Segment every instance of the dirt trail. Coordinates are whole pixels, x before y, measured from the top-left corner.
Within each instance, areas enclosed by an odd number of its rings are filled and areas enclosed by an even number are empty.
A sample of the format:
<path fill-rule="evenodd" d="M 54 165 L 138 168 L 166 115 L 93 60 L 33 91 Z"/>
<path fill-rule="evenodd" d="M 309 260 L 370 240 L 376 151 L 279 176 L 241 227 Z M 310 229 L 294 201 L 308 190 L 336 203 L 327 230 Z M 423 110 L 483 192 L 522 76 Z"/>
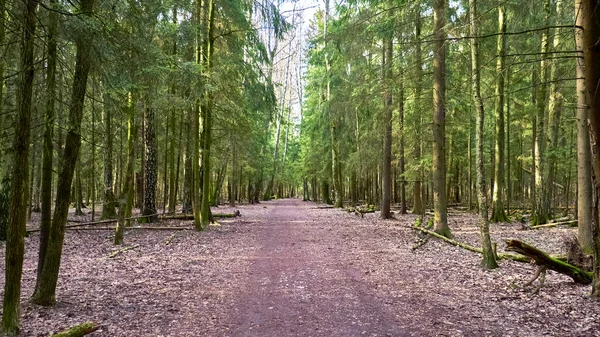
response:
<path fill-rule="evenodd" d="M 245 293 L 240 295 L 233 312 L 231 336 L 404 336 L 398 325 L 397 319 L 373 293 L 370 285 L 361 279 L 364 271 L 342 256 L 341 245 L 343 227 L 335 227 L 311 217 L 311 209 L 316 205 L 303 203 L 298 200 L 282 200 L 268 206 L 272 209 L 262 220 L 261 224 L 253 227 L 258 231 L 256 241 L 260 247 L 249 270 Z"/>
<path fill-rule="evenodd" d="M 55 307 L 44 308 L 31 304 L 29 298 L 34 288 L 39 236 L 34 234 L 27 238 L 22 291 L 21 336 L 44 336 L 87 320 L 98 322 L 102 328 L 89 337 L 161 336 L 166 337 L 266 337 L 311 336 L 316 337 L 403 336 L 600 336 L 600 305 L 587 297 L 591 287 L 578 285 L 563 275 L 550 272 L 538 296 L 520 287 L 532 274 L 534 266 L 510 261 L 500 261 L 501 268 L 490 272 L 479 267 L 480 256 L 437 240 L 431 240 L 416 251 L 412 251 L 416 236 L 409 228 L 415 221 L 414 215 L 398 215 L 396 219 L 380 220 L 378 214 L 365 214 L 364 218 L 318 204 L 296 200 L 275 200 L 256 205 L 220 206 L 218 212 L 241 211 L 242 217 L 222 220 L 220 226 L 212 226 L 205 232 L 180 231 L 126 230 L 125 245 L 137 247 L 112 258 L 108 257 L 115 251 L 111 230 L 69 230 L 66 235 Z M 576 233 L 576 228 L 559 228 L 522 232 L 520 223 L 491 226 L 492 241 L 500 243 L 507 238 L 522 239 L 554 254 L 561 252 L 562 237 Z M 480 244 L 476 214 L 451 213 L 448 222 L 458 240 L 474 245 Z M 159 225 L 191 227 L 191 221 L 170 220 Z M 0 242 L 0 271 L 5 270 L 4 247 Z M 4 284 L 0 276 L 0 297 Z"/>

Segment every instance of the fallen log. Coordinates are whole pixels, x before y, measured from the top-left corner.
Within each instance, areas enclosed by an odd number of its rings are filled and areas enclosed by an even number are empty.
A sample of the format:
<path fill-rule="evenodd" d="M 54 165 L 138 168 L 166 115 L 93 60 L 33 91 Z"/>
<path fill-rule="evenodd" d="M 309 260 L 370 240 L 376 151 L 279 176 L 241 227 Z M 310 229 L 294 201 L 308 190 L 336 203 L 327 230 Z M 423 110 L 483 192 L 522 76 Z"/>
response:
<path fill-rule="evenodd" d="M 450 239 L 435 232 L 422 227 L 410 226 L 414 230 L 418 230 L 447 242 L 453 245 L 467 250 L 476 253 L 483 254 L 482 248 L 472 246 L 452 239 Z M 527 262 L 531 261 L 528 258 L 512 254 L 504 253 L 500 253 L 502 254 L 497 254 L 497 258 L 500 259 L 511 260 L 519 262 Z"/>
<path fill-rule="evenodd" d="M 563 225 L 570 225 L 578 223 L 578 220 L 569 220 L 567 221 L 557 222 L 540 225 L 532 226 L 528 228 L 532 229 L 546 228 L 553 227 Z"/>
<path fill-rule="evenodd" d="M 180 227 L 160 226 L 162 227 L 154 226 L 134 226 L 130 227 L 126 227 L 125 230 L 175 230 L 173 231 L 182 230 L 193 230 L 193 227 Z M 79 231 L 83 231 L 106 230 L 115 230 L 114 226 L 110 227 L 94 227 L 72 228 L 65 228 L 67 229 Z M 35 229 L 34 231 L 39 231 L 39 229 Z"/>
<path fill-rule="evenodd" d="M 535 264 L 568 276 L 572 278 L 574 282 L 581 284 L 591 284 L 593 277 L 593 273 L 589 272 L 553 257 L 535 247 L 518 240 L 506 240 L 506 250 L 515 252 L 522 255 L 526 256 L 532 260 Z"/>
<path fill-rule="evenodd" d="M 93 332 L 99 329 L 99 325 L 93 322 L 85 322 L 78 325 L 69 328 L 58 333 L 52 335 L 51 337 L 79 337 L 84 336 Z"/>
<path fill-rule="evenodd" d="M 166 219 L 173 220 L 171 219 L 186 220 L 193 220 L 195 215 L 191 214 L 177 214 L 175 215 L 171 215 L 159 216 L 160 219 Z M 229 218 L 240 217 L 241 215 L 240 211 L 238 210 L 237 210 L 233 213 L 214 213 L 212 214 L 213 218 Z"/>
<path fill-rule="evenodd" d="M 65 228 L 68 229 L 97 225 L 117 222 L 117 219 L 110 219 L 106 220 L 103 220 L 91 222 L 84 222 L 66 225 Z M 180 214 L 176 215 L 164 215 L 158 217 L 161 219 L 174 219 L 189 220 L 193 220 L 193 214 Z M 232 218 L 237 217 L 242 215 L 238 209 L 233 213 L 213 213 L 213 218 Z M 159 214 L 148 215 L 138 216 L 126 218 L 126 220 L 132 220 L 144 218 L 153 216 L 157 216 Z M 151 227 L 127 227 L 127 229 L 167 229 L 169 228 Z M 40 231 L 39 227 L 34 229 L 29 229 L 26 231 L 28 234 L 38 232 Z M 96 230 L 94 229 L 82 228 L 81 230 Z M 96 228 L 101 230 L 104 229 L 111 229 L 109 228 Z"/>
<path fill-rule="evenodd" d="M 107 257 L 112 258 L 113 258 L 124 252 L 135 249 L 135 248 L 139 247 L 139 244 L 135 244 L 135 245 L 123 248 L 113 252 Z"/>

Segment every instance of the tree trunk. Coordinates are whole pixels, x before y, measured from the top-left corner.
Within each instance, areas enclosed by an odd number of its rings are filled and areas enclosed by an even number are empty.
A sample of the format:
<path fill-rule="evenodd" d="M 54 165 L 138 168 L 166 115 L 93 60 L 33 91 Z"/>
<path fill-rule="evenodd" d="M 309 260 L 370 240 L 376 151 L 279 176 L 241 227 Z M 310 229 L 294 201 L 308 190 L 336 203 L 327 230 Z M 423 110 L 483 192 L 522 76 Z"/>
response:
<path fill-rule="evenodd" d="M 129 226 L 131 221 L 126 219 L 131 217 L 134 197 L 134 177 L 136 157 L 135 150 L 135 142 L 137 138 L 138 125 L 135 118 L 136 114 L 132 93 L 130 92 L 127 98 L 127 107 L 129 118 L 128 120 L 127 149 L 128 156 L 125 175 L 123 188 L 119 199 L 119 210 L 117 218 L 117 224 L 115 230 L 114 245 L 121 245 L 123 242 L 123 238 L 124 228 Z"/>
<path fill-rule="evenodd" d="M 447 198 L 445 189 L 446 183 L 445 134 L 445 30 L 447 0 L 435 0 L 434 5 L 434 41 L 433 71 L 434 75 L 433 94 L 433 162 L 432 166 L 433 176 L 434 222 L 434 231 L 446 237 L 451 237 L 451 233 L 447 221 Z"/>
<path fill-rule="evenodd" d="M 103 113 L 104 135 L 105 139 L 103 155 L 104 167 L 103 178 L 104 176 L 104 198 L 101 219 L 114 219 L 116 215 L 115 205 L 116 207 L 115 197 L 113 189 L 113 142 L 112 119 L 113 100 L 107 95 L 103 95 L 104 106 L 103 107 Z"/>
<path fill-rule="evenodd" d="M 391 83 L 392 79 L 393 53 L 393 37 L 390 35 L 384 43 L 382 63 L 384 74 L 382 79 L 384 90 L 383 125 L 383 129 L 384 142 L 383 149 L 383 177 L 382 200 L 381 204 L 380 217 L 388 220 L 391 216 L 390 210 L 392 181 L 391 172 L 392 148 L 392 112 L 393 108 L 392 103 L 392 87 Z M 390 16 L 394 15 L 390 12 Z"/>
<path fill-rule="evenodd" d="M 192 200 L 195 186 L 199 183 L 194 181 L 193 166 L 193 156 L 194 146 L 193 141 L 186 141 L 185 144 L 183 190 L 183 198 L 182 213 L 192 213 L 193 211 Z M 192 132 L 192 129 L 194 114 L 192 109 L 187 109 L 186 115 L 183 119 L 187 119 L 187 123 L 185 123 L 185 129 L 186 139 L 194 140 Z"/>
<path fill-rule="evenodd" d="M 158 165 L 157 160 L 157 149 L 155 127 L 156 122 L 154 108 L 150 106 L 151 102 L 147 102 L 148 106 L 145 107 L 144 121 L 145 129 L 144 137 L 145 143 L 145 162 L 146 166 L 144 169 L 144 198 L 142 215 L 149 215 L 156 214 L 156 193 Z M 155 216 L 151 216 L 143 219 L 150 223 L 155 222 L 157 218 Z"/>
<path fill-rule="evenodd" d="M 46 72 L 46 84 L 47 97 L 45 113 L 44 142 L 43 147 L 42 170 L 40 234 L 38 259 L 37 278 L 39 281 L 42 270 L 48 243 L 49 232 L 51 224 L 52 190 L 53 168 L 53 139 L 55 116 L 56 71 L 57 59 L 57 43 L 56 38 L 58 17 L 56 12 L 48 11 L 49 21 L 47 40 L 47 55 L 48 61 Z M 53 0 L 49 3 L 53 8 L 57 6 L 57 0 Z"/>
<path fill-rule="evenodd" d="M 25 245 L 27 194 L 29 152 L 33 86 L 34 76 L 34 43 L 36 24 L 36 12 L 38 1 L 30 0 L 21 5 L 22 10 L 21 25 L 19 32 L 21 36 L 20 70 L 20 77 L 17 102 L 18 102 L 15 135 L 13 146 L 14 154 L 14 160 L 11 177 L 11 196 L 6 246 L 6 263 L 3 304 L 2 319 L 0 330 L 9 335 L 18 335 L 19 329 L 21 282 Z"/>
<path fill-rule="evenodd" d="M 81 177 L 80 171 L 81 169 L 81 164 L 78 159 L 78 163 L 76 164 L 75 175 L 75 188 L 74 192 L 75 202 L 75 215 L 81 216 L 84 215 L 83 210 L 84 206 L 83 197 Z"/>
<path fill-rule="evenodd" d="M 505 33 L 506 33 L 505 5 L 501 4 L 498 8 L 498 31 L 500 35 L 498 35 L 497 50 L 498 56 L 496 70 L 496 90 L 495 111 L 496 133 L 495 143 L 494 174 L 494 181 L 492 203 L 492 211 L 491 222 L 508 222 L 503 203 L 505 187 L 505 160 L 504 156 L 505 142 L 504 99 L 504 93 L 506 72 L 505 67 L 506 41 Z"/>
<path fill-rule="evenodd" d="M 422 90 L 422 72 L 421 37 L 421 17 L 420 6 L 416 6 L 415 29 L 415 78 L 417 82 L 415 86 L 415 107 L 420 107 Z M 413 208 L 412 213 L 420 215 L 424 214 L 424 210 L 422 196 L 422 190 L 423 170 L 421 162 L 421 138 L 418 130 L 414 147 L 414 158 L 417 165 L 416 169 L 417 171 L 417 178 L 414 184 L 413 191 Z M 421 128 L 422 122 L 420 122 L 417 128 Z M 422 114 L 419 114 L 419 119 L 422 119 Z"/>
<path fill-rule="evenodd" d="M 176 177 L 175 164 L 175 150 L 177 139 L 175 136 L 176 118 L 176 111 L 178 110 L 173 107 L 171 110 L 171 114 L 169 120 L 169 128 L 173 136 L 169 138 L 168 149 L 169 147 L 168 156 L 168 174 L 169 178 L 168 195 L 168 213 L 174 213 L 176 208 L 177 194 L 176 182 L 175 175 Z M 171 55 L 176 58 L 177 52 L 177 37 L 176 34 L 173 38 L 173 43 Z M 173 6 L 172 13 L 172 20 L 174 25 L 177 25 L 178 18 L 177 8 Z M 171 85 L 171 93 L 173 98 L 175 98 L 177 93 L 176 86 L 176 80 Z"/>
<path fill-rule="evenodd" d="M 577 123 L 577 213 L 578 225 L 578 240 L 583 252 L 589 255 L 593 253 L 594 238 L 593 240 L 594 224 L 592 219 L 593 205 L 592 183 L 591 179 L 592 175 L 589 128 L 588 127 L 589 99 L 585 85 L 585 71 L 583 49 L 584 49 L 583 32 L 581 28 L 583 25 L 582 0 L 576 0 L 575 5 L 576 25 L 575 32 L 576 50 L 580 51 L 576 59 L 576 63 L 577 109 L 576 113 Z"/>
<path fill-rule="evenodd" d="M 484 166 L 483 138 L 484 124 L 484 107 L 480 92 L 479 53 L 478 29 L 477 0 L 469 0 L 470 10 L 471 36 L 475 37 L 471 39 L 472 77 L 473 102 L 476 110 L 476 155 L 477 177 L 477 196 L 479 207 L 479 219 L 482 244 L 482 266 L 489 269 L 493 269 L 498 267 L 492 247 L 489 230 L 488 211 Z"/>
<path fill-rule="evenodd" d="M 194 225 L 197 231 L 203 231 L 201 216 L 201 207 L 202 199 L 200 181 L 203 181 L 202 172 L 207 168 L 204 166 L 200 167 L 200 151 L 203 150 L 203 144 L 206 134 L 203 132 L 200 138 L 200 120 L 203 116 L 205 112 L 202 108 L 201 97 L 197 97 L 195 104 L 191 124 L 192 135 L 191 140 L 193 142 L 192 153 L 192 166 L 191 168 L 193 177 L 192 206 L 194 217 Z M 193 14 L 196 22 L 196 46 L 195 61 L 197 65 L 202 65 L 203 61 L 204 46 L 205 36 L 203 40 L 203 28 L 202 30 L 203 19 L 202 0 L 196 0 L 195 4 L 196 8 Z M 207 123 L 204 119 L 202 123 Z M 205 154 L 202 151 L 202 156 Z"/>
<path fill-rule="evenodd" d="M 64 238 L 64 232 L 68 214 L 70 191 L 76 164 L 78 159 L 81 142 L 81 126 L 88 76 L 91 64 L 90 52 L 91 45 L 81 32 L 76 38 L 76 62 L 73 80 L 71 103 L 69 113 L 69 126 L 57 186 L 57 191 L 55 207 L 46 256 L 41 277 L 33 296 L 34 303 L 42 305 L 52 305 L 55 301 L 55 295 L 58 278 Z M 92 16 L 95 0 L 81 0 L 80 12 L 86 16 Z"/>
<path fill-rule="evenodd" d="M 398 105 L 399 109 L 399 118 L 400 140 L 399 156 L 400 184 L 400 203 L 401 205 L 400 214 L 407 214 L 406 192 L 405 161 L 405 130 L 404 126 L 405 122 L 404 115 L 404 74 L 403 69 L 401 64 L 400 68 Z"/>
<path fill-rule="evenodd" d="M 544 179 L 546 193 L 544 202 L 547 206 L 549 217 L 552 213 L 553 197 L 555 194 L 555 185 L 558 159 L 555 147 L 559 146 L 558 137 L 563 99 L 560 89 L 557 82 L 558 77 L 557 72 L 558 72 L 556 60 L 550 60 L 550 77 L 549 100 L 548 105 L 547 143 L 546 148 L 549 150 L 545 152 L 546 160 L 546 175 Z M 552 45 L 553 50 L 558 50 L 560 41 L 560 32 L 555 28 Z M 560 1 L 556 1 L 556 12 L 557 18 L 560 14 Z"/>
<path fill-rule="evenodd" d="M 594 279 L 592 285 L 592 296 L 596 297 L 600 297 L 600 234 L 598 222 L 598 201 L 600 194 L 600 88 L 600 64 L 598 61 L 600 58 L 600 1 L 596 0 L 582 0 L 583 26 L 583 46 L 585 65 L 585 90 L 588 94 L 590 106 L 589 112 L 590 128 L 590 148 L 591 148 L 595 195 L 595 208 L 593 216 L 595 223 L 593 227 L 592 236 L 594 239 Z"/>
<path fill-rule="evenodd" d="M 213 93 L 209 91 L 206 95 L 206 99 L 205 106 L 202 107 L 203 117 L 202 168 L 202 193 L 201 216 L 201 228 L 206 229 L 211 219 L 210 202 L 210 176 L 211 172 L 210 167 L 210 153 L 212 137 L 212 120 L 213 98 Z M 205 11 L 207 28 L 207 35 L 205 43 L 205 49 L 204 68 L 210 77 L 212 62 L 212 56 L 214 51 L 215 29 L 215 15 L 214 0 L 207 0 Z"/>
<path fill-rule="evenodd" d="M 543 31 L 542 39 L 539 82 L 540 83 L 536 99 L 536 123 L 534 147 L 535 147 L 534 167 L 535 183 L 535 203 L 532 218 L 532 225 L 546 224 L 549 219 L 549 192 L 546 187 L 548 186 L 544 180 L 548 178 L 547 173 L 547 164 L 544 158 L 546 154 L 546 142 L 547 108 L 547 84 L 548 64 L 547 55 L 549 51 L 549 28 Z M 544 4 L 545 16 L 545 26 L 548 27 L 550 22 L 550 0 L 545 0 Z"/>
<path fill-rule="evenodd" d="M 91 114 L 92 133 L 91 138 L 91 173 L 90 177 L 91 181 L 91 189 L 90 193 L 91 199 L 91 220 L 95 222 L 95 213 L 96 191 L 96 171 L 95 167 L 96 161 L 96 125 L 95 127 L 96 112 L 95 108 L 96 102 L 92 101 Z M 95 98 L 95 92 L 93 92 L 91 96 Z"/>

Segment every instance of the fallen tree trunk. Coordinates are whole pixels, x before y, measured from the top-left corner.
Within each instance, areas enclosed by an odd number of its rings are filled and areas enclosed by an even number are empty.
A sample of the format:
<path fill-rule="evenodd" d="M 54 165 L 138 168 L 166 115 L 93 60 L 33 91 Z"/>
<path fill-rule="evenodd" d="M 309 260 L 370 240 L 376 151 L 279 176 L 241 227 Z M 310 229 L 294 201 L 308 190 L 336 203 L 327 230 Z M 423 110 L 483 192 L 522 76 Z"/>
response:
<path fill-rule="evenodd" d="M 567 221 L 557 222 L 540 225 L 528 227 L 531 229 L 547 228 L 552 227 L 563 225 L 570 225 L 578 223 L 578 220 L 569 220 Z"/>
<path fill-rule="evenodd" d="M 553 257 L 533 246 L 527 244 L 518 240 L 506 240 L 507 245 L 506 250 L 513 251 L 519 254 L 526 256 L 535 262 L 536 265 L 540 266 L 544 266 L 559 273 L 569 276 L 577 283 L 582 284 L 591 284 L 593 277 L 593 273 L 589 272 Z"/>
<path fill-rule="evenodd" d="M 69 328 L 51 336 L 52 337 L 79 337 L 84 336 L 93 332 L 99 329 L 99 325 L 93 322 L 85 322 L 78 325 Z"/>
<path fill-rule="evenodd" d="M 435 232 L 422 227 L 410 226 L 414 230 L 418 230 L 425 233 L 435 237 L 443 240 L 453 245 L 467 250 L 473 252 L 477 253 L 482 254 L 482 248 L 472 246 L 452 239 L 450 239 Z M 512 260 L 519 262 L 527 262 L 531 261 L 528 258 L 506 253 L 496 254 L 498 259 Z"/>
<path fill-rule="evenodd" d="M 175 215 L 169 215 L 161 216 L 158 218 L 163 219 L 170 219 L 189 220 L 193 220 L 195 215 L 191 214 L 177 214 Z M 237 210 L 233 213 L 212 213 L 213 218 L 232 218 L 236 217 L 241 216 L 241 214 L 239 210 Z"/>
<path fill-rule="evenodd" d="M 195 228 L 189 227 L 174 227 L 164 226 L 160 227 L 154 226 L 134 226 L 130 227 L 126 227 L 125 230 L 192 230 Z M 116 228 L 113 226 L 109 227 L 85 227 L 81 228 L 77 227 L 73 228 L 74 227 L 66 227 L 67 230 L 89 231 L 98 230 L 113 230 Z M 27 233 L 39 232 L 39 229 L 32 229 L 27 231 Z"/>
<path fill-rule="evenodd" d="M 66 229 L 70 229 L 89 226 L 112 223 L 117 222 L 117 219 L 110 219 L 106 220 L 103 220 L 91 222 L 84 222 L 67 225 L 65 227 Z M 189 220 L 193 220 L 193 214 L 180 214 L 176 215 L 164 215 L 158 217 L 161 219 L 172 219 Z M 238 209 L 233 213 L 213 213 L 213 218 L 232 218 L 237 217 L 242 215 Z M 156 216 L 159 214 L 148 215 L 138 216 L 126 218 L 126 220 L 132 220 L 154 216 Z M 166 229 L 168 228 L 152 227 L 128 227 L 127 229 Z M 34 229 L 29 229 L 25 232 L 30 233 L 40 232 L 40 229 L 38 228 Z M 81 230 L 94 230 L 89 228 L 84 229 Z M 106 229 L 104 228 L 97 228 L 100 229 Z"/>
<path fill-rule="evenodd" d="M 132 246 L 122 248 L 118 250 L 113 252 L 107 257 L 112 258 L 113 258 L 124 252 L 129 251 L 127 250 L 132 250 L 140 246 L 137 244 Z"/>

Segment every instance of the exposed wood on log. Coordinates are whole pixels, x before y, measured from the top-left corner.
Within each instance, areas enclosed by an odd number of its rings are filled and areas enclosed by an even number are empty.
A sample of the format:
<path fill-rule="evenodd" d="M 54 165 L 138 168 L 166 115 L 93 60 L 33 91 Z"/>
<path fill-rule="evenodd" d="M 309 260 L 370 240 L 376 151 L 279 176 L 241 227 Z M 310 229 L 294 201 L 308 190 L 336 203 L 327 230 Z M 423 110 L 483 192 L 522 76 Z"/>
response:
<path fill-rule="evenodd" d="M 158 218 L 163 219 L 168 219 L 189 220 L 193 220 L 195 215 L 191 214 L 177 214 L 175 215 L 171 215 L 161 216 Z M 213 218 L 232 218 L 241 216 L 241 214 L 239 210 L 237 210 L 233 213 L 214 213 L 212 214 Z"/>
<path fill-rule="evenodd" d="M 112 258 L 113 258 L 124 252 L 135 249 L 135 248 L 139 247 L 139 244 L 135 244 L 135 245 L 127 247 L 125 247 L 113 252 L 107 257 Z"/>
<path fill-rule="evenodd" d="M 84 336 L 93 332 L 99 329 L 99 325 L 93 322 L 85 322 L 78 325 L 69 328 L 51 336 L 52 337 L 79 337 Z"/>
<path fill-rule="evenodd" d="M 527 287 L 533 284 L 534 281 L 539 277 L 540 277 L 540 282 L 536 288 L 534 289 L 533 294 L 537 294 L 542 287 L 545 281 L 545 278 L 547 269 L 548 268 L 544 265 L 537 267 L 536 271 L 533 276 L 529 281 L 524 284 L 524 287 Z"/>
<path fill-rule="evenodd" d="M 175 233 L 172 233 L 164 242 L 165 245 L 169 245 L 173 240 L 175 237 Z"/>
<path fill-rule="evenodd" d="M 593 273 L 585 271 L 579 268 L 551 256 L 533 246 L 527 244 L 518 240 L 506 240 L 507 245 L 506 250 L 512 251 L 528 257 L 535 262 L 538 266 L 544 266 L 550 269 L 570 277 L 577 283 L 584 284 L 591 284 L 593 277 Z"/>
<path fill-rule="evenodd" d="M 528 227 L 531 229 L 547 228 L 554 227 L 562 225 L 570 225 L 578 223 L 578 220 L 569 220 L 567 221 L 557 222 L 540 225 Z"/>

